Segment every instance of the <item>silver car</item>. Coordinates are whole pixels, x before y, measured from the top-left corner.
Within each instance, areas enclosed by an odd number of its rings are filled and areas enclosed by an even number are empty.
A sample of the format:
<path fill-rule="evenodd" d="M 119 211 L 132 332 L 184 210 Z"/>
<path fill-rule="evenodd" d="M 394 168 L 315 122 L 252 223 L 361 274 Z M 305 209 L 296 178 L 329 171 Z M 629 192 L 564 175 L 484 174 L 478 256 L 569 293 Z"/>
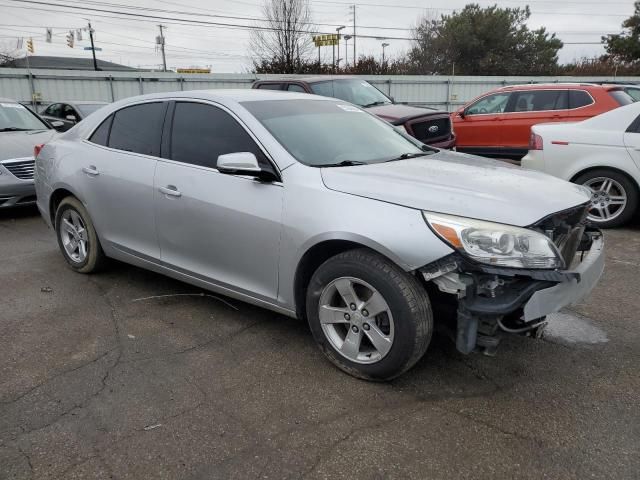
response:
<path fill-rule="evenodd" d="M 42 148 L 36 162 L 37 203 L 46 222 L 55 229 L 61 252 L 72 269 L 86 274 L 98 270 L 108 256 L 308 322 L 314 338 L 328 359 L 347 373 L 364 379 L 389 380 L 407 370 L 424 355 L 436 324 L 451 333 L 461 353 L 484 350 L 492 354 L 504 332 L 530 334 L 542 326 L 546 315 L 589 294 L 604 268 L 602 234 L 584 225 L 590 197 L 585 188 L 539 173 L 492 161 L 430 148 L 360 108 L 338 100 L 311 95 L 253 90 L 231 91 L 216 90 L 157 94 L 131 98 L 108 106 Z"/>
<path fill-rule="evenodd" d="M 56 132 L 28 108 L 13 100 L 0 98 L 0 209 L 5 208 L 35 203 L 34 172 L 34 147 L 51 139 Z"/>

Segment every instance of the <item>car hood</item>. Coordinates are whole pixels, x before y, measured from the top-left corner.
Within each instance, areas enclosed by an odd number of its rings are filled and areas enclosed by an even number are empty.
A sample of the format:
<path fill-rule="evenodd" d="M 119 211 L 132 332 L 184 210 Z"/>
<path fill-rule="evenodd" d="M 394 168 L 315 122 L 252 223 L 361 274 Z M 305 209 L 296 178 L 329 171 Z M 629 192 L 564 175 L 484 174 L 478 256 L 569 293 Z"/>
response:
<path fill-rule="evenodd" d="M 54 130 L 48 130 L 23 131 L 13 132 L 0 132 L 0 161 L 4 160 L 17 158 L 32 157 L 35 145 L 47 142 L 58 133 Z"/>
<path fill-rule="evenodd" d="M 400 104 L 387 104 L 368 108 L 367 110 L 379 117 L 392 123 L 403 123 L 408 120 L 420 117 L 430 117 L 436 115 L 440 115 L 448 117 L 448 113 L 430 109 L 416 107 Z"/>
<path fill-rule="evenodd" d="M 591 197 L 584 188 L 545 174 L 493 160 L 450 152 L 441 151 L 433 155 L 412 159 L 360 166 L 323 168 L 321 172 L 325 186 L 332 190 L 405 206 L 412 208 L 520 226 L 528 226 L 551 214 L 588 202 Z"/>

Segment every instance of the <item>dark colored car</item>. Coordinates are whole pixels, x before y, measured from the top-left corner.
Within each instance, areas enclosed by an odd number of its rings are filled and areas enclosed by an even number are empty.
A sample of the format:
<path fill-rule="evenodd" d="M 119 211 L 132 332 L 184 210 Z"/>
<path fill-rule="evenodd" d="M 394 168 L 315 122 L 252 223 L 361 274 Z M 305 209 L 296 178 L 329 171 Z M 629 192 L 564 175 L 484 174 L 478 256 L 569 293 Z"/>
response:
<path fill-rule="evenodd" d="M 454 147 L 456 141 L 449 113 L 432 109 L 415 107 L 407 105 L 394 103 L 393 99 L 387 96 L 367 81 L 353 77 L 339 77 L 323 76 L 325 77 L 267 80 L 259 80 L 254 83 L 252 88 L 307 93 L 336 98 L 352 103 L 368 110 L 372 113 L 396 126 L 403 127 L 409 134 L 422 142 L 435 147 L 447 149 Z"/>
<path fill-rule="evenodd" d="M 67 131 L 84 118 L 105 105 L 107 105 L 107 102 L 89 101 L 76 101 L 72 102 L 60 102 L 51 104 L 41 111 L 40 116 L 49 122 L 63 122 L 60 126 L 53 125 L 59 131 Z"/>

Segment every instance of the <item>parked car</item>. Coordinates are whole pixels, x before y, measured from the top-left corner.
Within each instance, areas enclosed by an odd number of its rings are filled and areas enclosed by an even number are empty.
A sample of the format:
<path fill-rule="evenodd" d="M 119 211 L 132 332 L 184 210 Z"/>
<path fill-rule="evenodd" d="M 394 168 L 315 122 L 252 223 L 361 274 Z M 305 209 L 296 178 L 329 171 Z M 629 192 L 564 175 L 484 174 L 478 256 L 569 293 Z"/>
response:
<path fill-rule="evenodd" d="M 455 146 L 456 138 L 447 112 L 395 103 L 393 99 L 387 96 L 370 83 L 359 78 L 342 76 L 338 77 L 325 76 L 319 77 L 271 80 L 259 80 L 253 83 L 253 89 L 288 91 L 292 92 L 307 93 L 340 99 L 357 105 L 393 124 L 404 129 L 408 134 L 429 145 L 440 148 L 450 149 Z"/>
<path fill-rule="evenodd" d="M 619 85 L 571 84 L 531 84 L 503 87 L 492 91 L 477 98 L 452 114 L 452 119 L 457 137 L 456 147 L 458 151 L 491 157 L 519 160 L 527 153 L 531 126 L 535 124 L 549 122 L 572 122 L 587 119 L 618 107 L 632 103 L 633 99 Z"/>
<path fill-rule="evenodd" d="M 522 160 L 523 167 L 541 171 L 572 182 L 589 187 L 592 192 L 591 206 L 588 218 L 593 224 L 604 228 L 621 226 L 628 222 L 637 210 L 640 187 L 640 103 L 635 103 L 577 123 L 536 125 L 532 129 L 529 153 Z"/>
<path fill-rule="evenodd" d="M 34 146 L 50 140 L 55 133 L 51 127 L 28 108 L 14 100 L 0 98 L 0 208 L 31 204 L 35 204 L 34 171 Z"/>
<path fill-rule="evenodd" d="M 306 318 L 317 343 L 329 360 L 349 374 L 366 379 L 389 380 L 410 368 L 427 350 L 435 322 L 456 332 L 457 349 L 467 354 L 477 347 L 495 348 L 500 332 L 523 332 L 538 329 L 546 315 L 588 294 L 603 270 L 603 240 L 598 230 L 585 230 L 583 221 L 590 201 L 588 189 L 543 174 L 493 161 L 430 148 L 366 111 L 340 100 L 302 94 L 247 90 L 154 93 L 110 105 L 42 148 L 36 160 L 38 205 L 46 222 L 54 228 L 63 257 L 73 270 L 87 274 L 100 268 L 108 256 L 294 317 Z"/>
<path fill-rule="evenodd" d="M 87 101 L 74 101 L 70 102 L 59 102 L 53 103 L 42 110 L 41 115 L 44 119 L 50 122 L 61 122 L 61 124 L 55 128 L 59 131 L 66 131 L 92 113 L 108 104 L 107 102 Z"/>

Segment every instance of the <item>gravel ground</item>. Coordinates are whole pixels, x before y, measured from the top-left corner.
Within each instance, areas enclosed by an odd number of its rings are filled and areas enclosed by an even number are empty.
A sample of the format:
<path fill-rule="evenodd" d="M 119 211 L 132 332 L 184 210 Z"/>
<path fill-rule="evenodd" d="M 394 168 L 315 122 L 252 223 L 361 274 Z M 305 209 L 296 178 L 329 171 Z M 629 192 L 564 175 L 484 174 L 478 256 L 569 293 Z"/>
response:
<path fill-rule="evenodd" d="M 459 355 L 448 341 L 436 337 L 425 357 L 409 372 L 390 384 L 365 383 L 341 373 L 324 360 L 303 323 L 234 300 L 201 294 L 196 288 L 125 264 L 113 263 L 106 272 L 90 276 L 75 274 L 65 264 L 52 234 L 34 210 L 0 211 L 0 479 L 205 479 L 300 478 L 533 479 L 637 478 L 640 470 L 640 281 L 640 226 L 606 232 L 607 268 L 601 283 L 585 302 L 555 318 L 543 340 L 511 337 L 501 345 L 497 357 Z"/>

